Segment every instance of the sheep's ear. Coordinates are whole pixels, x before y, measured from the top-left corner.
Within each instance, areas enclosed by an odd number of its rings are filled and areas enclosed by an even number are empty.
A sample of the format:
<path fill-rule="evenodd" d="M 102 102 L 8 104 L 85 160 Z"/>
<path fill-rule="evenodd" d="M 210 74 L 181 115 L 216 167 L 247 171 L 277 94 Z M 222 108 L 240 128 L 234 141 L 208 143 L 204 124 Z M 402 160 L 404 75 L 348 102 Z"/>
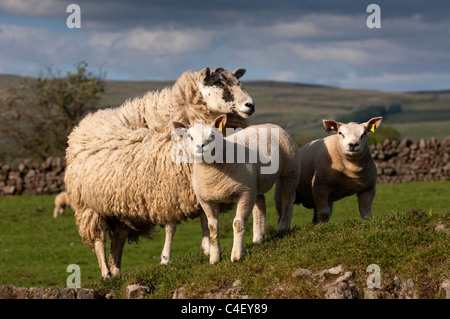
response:
<path fill-rule="evenodd" d="M 176 121 L 172 122 L 174 128 L 174 132 L 176 136 L 180 136 L 183 137 L 186 133 L 188 129 L 188 128 L 185 124 L 178 122 L 174 122 Z"/>
<path fill-rule="evenodd" d="M 221 115 L 214 120 L 213 125 L 214 127 L 220 129 L 218 130 L 223 131 L 224 126 L 225 127 L 227 120 L 227 116 L 225 115 Z"/>
<path fill-rule="evenodd" d="M 338 129 L 341 123 L 337 122 L 333 120 L 323 120 L 324 130 L 328 133 L 333 132 L 331 131 L 338 132 Z"/>
<path fill-rule="evenodd" d="M 382 117 L 376 117 L 369 120 L 369 121 L 363 124 L 366 128 L 366 130 L 371 132 L 374 133 L 376 128 L 377 129 L 380 125 L 382 120 Z"/>
<path fill-rule="evenodd" d="M 200 73 L 202 77 L 204 84 L 205 82 L 205 85 L 208 80 L 211 74 L 211 72 L 210 68 L 206 67 L 208 68 L 203 69 Z"/>
<path fill-rule="evenodd" d="M 237 79 L 241 78 L 246 72 L 246 69 L 238 69 L 234 71 L 233 74 Z"/>

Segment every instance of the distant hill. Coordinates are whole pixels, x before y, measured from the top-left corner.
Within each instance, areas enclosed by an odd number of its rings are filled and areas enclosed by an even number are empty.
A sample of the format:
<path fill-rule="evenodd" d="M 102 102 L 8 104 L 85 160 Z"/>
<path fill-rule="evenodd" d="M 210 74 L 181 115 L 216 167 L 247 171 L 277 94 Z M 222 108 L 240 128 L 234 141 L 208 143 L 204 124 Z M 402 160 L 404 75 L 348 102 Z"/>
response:
<path fill-rule="evenodd" d="M 269 122 L 281 125 L 286 129 L 299 141 L 303 143 L 326 135 L 322 128 L 322 119 L 350 118 L 359 111 L 375 106 L 388 108 L 394 105 L 400 106 L 400 112 L 385 115 L 382 125 L 390 125 L 400 132 L 402 136 L 414 139 L 435 137 L 440 139 L 450 134 L 450 90 L 430 92 L 422 91 L 407 93 L 397 93 L 366 90 L 344 89 L 317 85 L 271 81 L 243 81 L 243 83 L 256 102 L 256 114 L 249 120 L 252 124 Z M 105 92 L 98 107 L 117 107 L 126 100 L 143 94 L 152 90 L 158 90 L 172 85 L 174 81 L 107 81 Z M 21 84 L 23 77 L 10 75 L 0 75 L 0 98 L 6 97 L 7 88 Z"/>

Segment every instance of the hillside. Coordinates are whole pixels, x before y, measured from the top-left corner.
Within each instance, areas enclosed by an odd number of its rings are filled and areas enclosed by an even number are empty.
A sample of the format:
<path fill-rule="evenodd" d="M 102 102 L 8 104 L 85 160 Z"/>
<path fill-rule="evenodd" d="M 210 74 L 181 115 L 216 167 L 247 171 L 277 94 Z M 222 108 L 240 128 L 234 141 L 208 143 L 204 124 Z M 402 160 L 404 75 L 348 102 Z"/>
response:
<path fill-rule="evenodd" d="M 450 276 L 448 255 L 449 251 L 450 222 L 447 212 L 428 214 L 420 210 L 392 213 L 367 220 L 348 220 L 319 225 L 305 224 L 283 235 L 276 234 L 271 236 L 261 245 L 247 245 L 244 261 L 237 263 L 229 262 L 230 249 L 223 250 L 223 260 L 217 265 L 209 265 L 207 258 L 200 253 L 188 254 L 176 259 L 168 266 L 147 266 L 109 280 L 98 280 L 87 285 L 103 294 L 113 292 L 114 298 L 128 298 L 127 286 L 133 284 L 141 287 L 141 298 L 184 298 L 245 299 L 249 298 L 290 299 L 356 299 L 392 299 L 443 298 L 446 294 L 442 286 Z M 374 270 L 368 266 L 379 267 L 379 289 L 368 287 L 367 280 Z"/>
<path fill-rule="evenodd" d="M 400 132 L 402 136 L 415 139 L 435 137 L 441 139 L 449 134 L 450 116 L 450 91 L 406 93 L 398 93 L 363 90 L 344 89 L 314 85 L 266 81 L 244 81 L 243 83 L 256 102 L 256 112 L 249 122 L 256 124 L 270 122 L 281 125 L 285 128 L 299 141 L 303 143 L 325 135 L 322 129 L 322 119 L 346 116 L 352 119 L 352 114 L 370 107 L 383 107 L 388 108 L 394 105 L 400 106 L 402 111 L 386 115 L 382 125 L 390 125 Z M 127 99 L 141 95 L 150 90 L 158 90 L 171 85 L 173 82 L 143 81 L 136 82 L 130 81 L 107 81 L 105 92 L 98 107 L 106 107 L 117 106 Z M 21 83 L 21 77 L 16 76 L 0 75 L 0 98 L 5 96 L 7 88 Z"/>

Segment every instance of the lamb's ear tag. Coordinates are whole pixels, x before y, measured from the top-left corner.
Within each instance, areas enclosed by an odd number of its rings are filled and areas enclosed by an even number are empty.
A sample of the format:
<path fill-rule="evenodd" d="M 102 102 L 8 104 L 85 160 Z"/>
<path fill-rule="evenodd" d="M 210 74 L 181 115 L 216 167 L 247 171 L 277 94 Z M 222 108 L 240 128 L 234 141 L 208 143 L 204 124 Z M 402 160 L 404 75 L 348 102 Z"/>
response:
<path fill-rule="evenodd" d="M 219 130 L 222 131 L 222 120 L 219 124 Z"/>
<path fill-rule="evenodd" d="M 372 124 L 370 130 L 373 134 L 375 131 L 375 124 Z"/>

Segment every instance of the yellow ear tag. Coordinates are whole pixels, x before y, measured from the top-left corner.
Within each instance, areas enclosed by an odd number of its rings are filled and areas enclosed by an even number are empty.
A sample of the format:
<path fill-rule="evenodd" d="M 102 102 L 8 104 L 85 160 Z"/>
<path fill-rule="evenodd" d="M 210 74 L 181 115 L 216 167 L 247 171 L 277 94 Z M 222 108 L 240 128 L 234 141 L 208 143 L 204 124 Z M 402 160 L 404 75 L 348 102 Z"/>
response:
<path fill-rule="evenodd" d="M 372 124 L 370 130 L 373 134 L 375 131 L 375 124 Z"/>
<path fill-rule="evenodd" d="M 222 122 L 220 122 L 219 125 L 219 130 L 222 131 Z"/>

